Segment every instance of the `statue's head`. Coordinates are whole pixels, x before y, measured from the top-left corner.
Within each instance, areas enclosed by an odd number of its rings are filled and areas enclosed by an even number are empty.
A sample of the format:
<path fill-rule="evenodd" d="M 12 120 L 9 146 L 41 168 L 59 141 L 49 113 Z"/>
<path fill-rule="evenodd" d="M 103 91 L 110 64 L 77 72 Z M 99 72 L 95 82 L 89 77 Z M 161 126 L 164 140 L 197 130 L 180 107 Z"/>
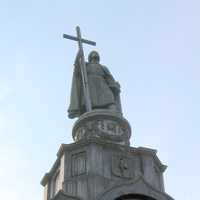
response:
<path fill-rule="evenodd" d="M 99 53 L 96 51 L 91 51 L 88 57 L 88 61 L 91 63 L 99 63 L 100 59 Z"/>

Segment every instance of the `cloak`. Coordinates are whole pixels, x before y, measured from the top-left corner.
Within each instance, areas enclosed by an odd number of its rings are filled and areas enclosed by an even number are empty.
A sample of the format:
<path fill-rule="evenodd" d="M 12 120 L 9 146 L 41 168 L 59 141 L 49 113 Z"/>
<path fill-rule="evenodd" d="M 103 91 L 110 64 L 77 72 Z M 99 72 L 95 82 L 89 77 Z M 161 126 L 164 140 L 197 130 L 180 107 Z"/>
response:
<path fill-rule="evenodd" d="M 108 69 L 104 66 L 97 63 L 96 64 L 86 63 L 86 67 L 88 78 L 88 84 L 90 95 L 91 102 L 92 106 L 92 109 L 104 109 L 108 108 L 109 105 L 115 104 L 118 109 L 118 112 L 121 112 L 121 107 L 119 94 L 120 90 L 120 86 L 118 82 L 116 82 L 111 74 Z M 73 74 L 71 92 L 70 103 L 68 111 L 68 114 L 69 118 L 73 118 L 78 117 L 84 113 L 85 112 L 86 112 L 83 92 L 82 81 L 80 69 L 80 65 L 75 65 Z"/>

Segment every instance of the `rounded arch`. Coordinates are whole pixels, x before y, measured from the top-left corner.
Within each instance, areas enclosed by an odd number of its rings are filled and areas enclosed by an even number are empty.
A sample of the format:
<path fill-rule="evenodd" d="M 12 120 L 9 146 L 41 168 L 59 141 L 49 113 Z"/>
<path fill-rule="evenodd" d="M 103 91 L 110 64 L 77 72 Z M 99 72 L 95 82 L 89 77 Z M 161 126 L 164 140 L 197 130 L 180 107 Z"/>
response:
<path fill-rule="evenodd" d="M 137 194 L 125 194 L 127 195 L 123 195 L 119 197 L 118 197 L 115 199 L 113 200 L 157 200 L 153 198 L 145 195 Z"/>
<path fill-rule="evenodd" d="M 127 200 L 125 199 L 129 200 L 133 199 L 138 200 L 173 200 L 173 198 L 172 198 L 164 192 L 159 191 L 154 188 L 148 183 L 142 178 L 144 177 L 139 177 L 139 178 L 133 181 L 129 181 L 121 183 L 117 185 L 111 187 L 106 190 L 101 194 L 97 197 L 97 200 Z"/>

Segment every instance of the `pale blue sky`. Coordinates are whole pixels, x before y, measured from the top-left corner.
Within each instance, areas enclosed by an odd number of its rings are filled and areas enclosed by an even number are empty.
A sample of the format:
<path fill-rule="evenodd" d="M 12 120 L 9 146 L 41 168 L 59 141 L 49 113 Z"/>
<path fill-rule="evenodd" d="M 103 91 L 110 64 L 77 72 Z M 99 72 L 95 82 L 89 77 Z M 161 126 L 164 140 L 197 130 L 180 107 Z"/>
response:
<path fill-rule="evenodd" d="M 67 118 L 67 110 L 69 99 L 74 58 L 78 47 L 74 42 L 62 39 L 62 33 L 75 34 L 75 26 L 80 24 L 83 36 L 97 42 L 96 49 L 100 51 L 102 63 L 107 66 L 122 86 L 122 103 L 125 117 L 129 120 L 133 130 L 131 141 L 132 146 L 143 146 L 157 149 L 159 158 L 169 166 L 165 174 L 165 180 L 166 192 L 178 200 L 191 200 L 199 198 L 200 162 L 199 154 L 200 138 L 200 88 L 200 60 L 199 56 L 200 48 L 200 11 L 200 0 L 140 0 L 136 1 L 130 0 L 123 1 L 105 0 L 98 1 L 80 0 L 67 1 L 61 0 L 31 0 L 27 1 L 23 0 L 0 0 L 0 9 L 0 122 L 0 194 L 2 199 L 11 200 L 27 200 L 42 199 L 43 189 L 39 183 L 44 173 L 49 170 L 56 157 L 56 153 L 61 143 L 72 143 L 71 131 L 74 121 Z M 85 47 L 86 56 L 93 47 Z"/>

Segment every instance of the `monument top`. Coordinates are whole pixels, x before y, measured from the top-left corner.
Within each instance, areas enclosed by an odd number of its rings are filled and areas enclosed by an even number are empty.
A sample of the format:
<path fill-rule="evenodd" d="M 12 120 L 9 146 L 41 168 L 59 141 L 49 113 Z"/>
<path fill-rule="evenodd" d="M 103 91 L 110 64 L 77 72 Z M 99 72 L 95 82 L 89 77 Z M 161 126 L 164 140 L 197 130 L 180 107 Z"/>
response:
<path fill-rule="evenodd" d="M 70 103 L 68 113 L 69 118 L 80 117 L 82 114 L 96 110 L 102 109 L 107 110 L 114 112 L 122 113 L 121 107 L 120 96 L 120 86 L 118 82 L 114 78 L 111 74 L 107 67 L 100 64 L 100 56 L 98 52 L 94 51 L 91 52 L 88 57 L 88 62 L 85 62 L 84 53 L 82 43 L 93 45 L 97 45 L 95 42 L 84 39 L 82 39 L 80 29 L 81 28 L 77 27 L 77 37 L 72 36 L 64 34 L 63 37 L 69 39 L 73 40 L 78 41 L 78 45 L 79 47 L 77 55 L 75 61 L 74 66 L 74 70 L 72 84 Z"/>
<path fill-rule="evenodd" d="M 82 39 L 80 29 L 78 26 L 76 29 L 77 33 L 77 37 L 72 36 L 64 34 L 63 37 L 71 40 L 78 41 L 78 52 L 74 64 L 74 70 L 73 74 L 71 92 L 70 103 L 68 113 L 69 118 L 79 118 L 74 126 L 72 135 L 75 142 L 86 139 L 93 138 L 97 138 L 114 143 L 124 145 L 129 145 L 129 141 L 131 134 L 131 128 L 127 120 L 122 117 L 122 111 L 120 97 L 120 85 L 114 78 L 110 72 L 107 67 L 100 64 L 100 54 L 96 51 L 91 51 L 88 57 L 88 61 L 86 62 L 84 57 L 84 53 L 82 44 L 84 43 L 92 45 L 96 45 L 96 43 L 90 40 Z"/>

